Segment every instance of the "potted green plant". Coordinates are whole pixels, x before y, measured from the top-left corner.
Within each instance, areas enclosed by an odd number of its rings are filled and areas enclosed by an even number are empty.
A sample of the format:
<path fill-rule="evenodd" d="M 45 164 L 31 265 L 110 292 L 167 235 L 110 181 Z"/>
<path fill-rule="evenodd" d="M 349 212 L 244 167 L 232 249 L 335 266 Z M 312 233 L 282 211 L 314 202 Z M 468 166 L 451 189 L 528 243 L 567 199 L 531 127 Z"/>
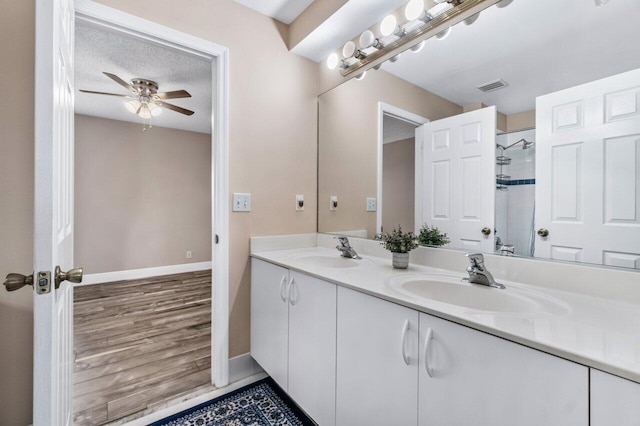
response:
<path fill-rule="evenodd" d="M 450 241 L 446 233 L 442 233 L 437 227 L 424 224 L 421 228 L 419 232 L 418 238 L 418 242 L 420 245 L 431 246 L 442 246 L 448 244 Z"/>
<path fill-rule="evenodd" d="M 405 269 L 408 267 L 409 259 L 409 252 L 418 246 L 414 232 L 403 232 L 401 226 L 396 229 L 394 228 L 392 232 L 383 234 L 381 243 L 385 249 L 392 252 L 392 263 L 394 268 L 399 269 Z"/>

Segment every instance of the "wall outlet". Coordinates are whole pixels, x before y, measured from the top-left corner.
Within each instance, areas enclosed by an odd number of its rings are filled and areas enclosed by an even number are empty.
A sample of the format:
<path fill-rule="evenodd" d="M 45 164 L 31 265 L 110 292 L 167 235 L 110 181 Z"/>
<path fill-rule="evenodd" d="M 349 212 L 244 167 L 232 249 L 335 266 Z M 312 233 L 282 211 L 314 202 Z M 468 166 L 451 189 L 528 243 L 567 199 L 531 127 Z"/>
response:
<path fill-rule="evenodd" d="M 295 207 L 296 211 L 303 211 L 304 209 L 304 195 L 300 194 L 297 194 L 296 196 Z"/>
<path fill-rule="evenodd" d="M 193 255 L 192 257 L 192 251 L 187 251 L 186 254 L 186 258 L 188 259 L 192 259 Z"/>
<path fill-rule="evenodd" d="M 337 210 L 338 202 L 337 196 L 330 196 L 330 210 L 333 211 Z"/>
<path fill-rule="evenodd" d="M 233 212 L 251 212 L 251 194 L 241 193 L 233 193 Z"/>
<path fill-rule="evenodd" d="M 377 209 L 377 199 L 375 198 L 366 198 L 366 211 L 369 212 L 375 212 Z"/>

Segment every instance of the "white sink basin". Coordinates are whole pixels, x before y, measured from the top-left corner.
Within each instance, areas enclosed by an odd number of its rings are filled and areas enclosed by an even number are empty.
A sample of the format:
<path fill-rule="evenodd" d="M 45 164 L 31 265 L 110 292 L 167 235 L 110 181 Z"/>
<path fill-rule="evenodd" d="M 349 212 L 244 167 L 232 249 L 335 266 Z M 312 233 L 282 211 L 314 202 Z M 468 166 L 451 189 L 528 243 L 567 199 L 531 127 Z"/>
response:
<path fill-rule="evenodd" d="M 428 301 L 433 301 L 471 310 L 487 312 L 520 313 L 529 313 L 542 311 L 557 314 L 569 313 L 569 308 L 564 303 L 546 295 L 509 286 L 505 289 L 499 289 L 481 285 L 462 282 L 460 277 L 454 277 L 442 275 L 418 275 L 397 277 L 390 279 L 389 286 L 394 290 L 406 296 L 419 298 Z"/>
<path fill-rule="evenodd" d="M 364 259 L 359 259 L 359 260 L 343 257 L 338 254 L 334 255 L 305 255 L 296 257 L 296 260 L 303 262 L 305 266 L 314 267 L 342 269 L 347 268 L 354 268 L 360 266 Z"/>

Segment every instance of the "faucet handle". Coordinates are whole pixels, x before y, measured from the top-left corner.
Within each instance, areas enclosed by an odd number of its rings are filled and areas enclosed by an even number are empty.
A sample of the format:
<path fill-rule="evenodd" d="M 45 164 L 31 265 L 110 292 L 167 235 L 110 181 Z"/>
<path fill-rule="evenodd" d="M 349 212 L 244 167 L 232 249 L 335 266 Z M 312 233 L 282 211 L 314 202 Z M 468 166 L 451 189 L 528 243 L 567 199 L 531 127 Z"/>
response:
<path fill-rule="evenodd" d="M 484 262 L 484 255 L 481 253 L 468 253 L 464 255 L 469 259 L 469 260 L 472 266 L 475 267 L 483 268 Z"/>
<path fill-rule="evenodd" d="M 344 236 L 335 236 L 334 239 L 338 239 L 342 247 L 349 248 L 350 246 L 348 238 Z"/>

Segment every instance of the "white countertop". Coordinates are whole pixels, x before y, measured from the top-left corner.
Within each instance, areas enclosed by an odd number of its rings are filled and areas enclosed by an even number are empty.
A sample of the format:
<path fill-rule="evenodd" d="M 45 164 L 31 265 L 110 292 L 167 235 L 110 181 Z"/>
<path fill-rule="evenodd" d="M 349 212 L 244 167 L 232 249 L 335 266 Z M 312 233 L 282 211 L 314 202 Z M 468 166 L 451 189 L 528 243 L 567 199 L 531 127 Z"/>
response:
<path fill-rule="evenodd" d="M 348 268 L 338 268 L 314 265 L 307 256 L 339 257 L 337 250 L 321 247 L 304 247 L 292 249 L 253 251 L 251 256 L 349 288 L 510 340 L 575 362 L 620 376 L 640 383 L 640 305 L 622 300 L 599 297 L 590 294 L 501 280 L 497 280 L 508 287 L 504 290 L 482 287 L 487 293 L 487 297 L 492 297 L 492 292 L 509 292 L 520 295 L 532 295 L 534 300 L 540 300 L 546 308 L 527 312 L 497 312 L 476 310 L 409 295 L 398 290 L 392 283 L 402 276 L 443 275 L 456 280 L 467 275 L 463 269 L 456 271 L 411 264 L 407 270 L 393 269 L 389 259 L 364 254 L 362 260 L 342 259 L 346 262 L 357 262 L 359 266 Z"/>

